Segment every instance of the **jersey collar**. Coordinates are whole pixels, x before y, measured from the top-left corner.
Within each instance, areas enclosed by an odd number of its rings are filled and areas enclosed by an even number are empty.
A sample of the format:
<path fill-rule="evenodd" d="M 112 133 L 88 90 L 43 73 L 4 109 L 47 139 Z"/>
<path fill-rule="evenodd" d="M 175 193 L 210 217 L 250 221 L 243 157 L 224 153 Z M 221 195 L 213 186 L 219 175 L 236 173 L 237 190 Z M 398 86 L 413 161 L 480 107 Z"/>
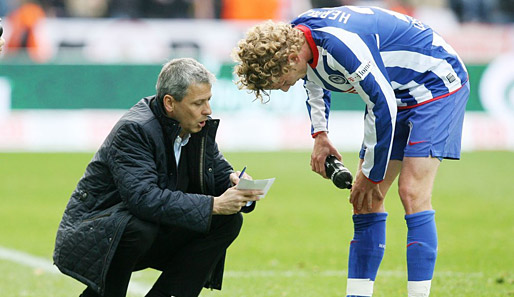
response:
<path fill-rule="evenodd" d="M 319 55 L 317 47 L 312 37 L 311 29 L 304 25 L 300 24 L 295 27 L 296 28 L 303 32 L 309 46 L 311 50 L 313 55 L 313 59 L 309 62 L 310 67 L 314 69 L 317 66 L 318 60 Z"/>

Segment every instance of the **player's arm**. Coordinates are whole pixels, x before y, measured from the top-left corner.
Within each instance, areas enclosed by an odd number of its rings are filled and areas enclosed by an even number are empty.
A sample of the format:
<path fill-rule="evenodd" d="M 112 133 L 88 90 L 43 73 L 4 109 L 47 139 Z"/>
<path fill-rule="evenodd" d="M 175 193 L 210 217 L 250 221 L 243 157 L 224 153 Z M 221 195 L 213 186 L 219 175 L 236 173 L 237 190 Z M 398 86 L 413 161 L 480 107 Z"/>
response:
<path fill-rule="evenodd" d="M 329 52 L 334 59 L 332 63 L 349 81 L 366 104 L 363 145 L 365 149 L 362 168 L 362 172 L 366 178 L 375 183 L 381 182 L 384 178 L 391 150 L 397 110 L 395 95 L 388 78 L 384 64 L 380 57 L 376 39 L 372 36 L 363 36 L 341 29 L 328 28 L 327 35 L 331 45 Z"/>
<path fill-rule="evenodd" d="M 364 135 L 363 142 L 364 154 L 362 158 L 360 169 L 356 176 L 350 197 L 350 203 L 353 204 L 355 213 L 363 213 L 372 211 L 374 202 L 383 200 L 384 198 L 380 190 L 378 185 L 385 177 L 387 167 L 391 151 L 395 125 L 396 113 L 396 104 L 394 96 L 388 95 L 387 87 L 384 93 L 380 87 L 380 83 L 376 81 L 375 77 L 371 74 L 354 86 L 358 93 L 366 103 L 366 113 L 364 121 Z M 394 94 L 391 87 L 390 92 Z"/>
<path fill-rule="evenodd" d="M 328 155 L 334 155 L 341 161 L 341 156 L 328 137 L 328 122 L 330 110 L 331 96 L 330 91 L 325 90 L 312 82 L 306 81 L 304 85 L 307 92 L 307 99 L 306 103 L 311 122 L 311 134 L 314 139 L 314 144 L 311 156 L 311 169 L 315 172 L 326 178 L 325 168 L 324 164 L 325 160 Z"/>
<path fill-rule="evenodd" d="M 377 46 L 377 40 L 370 36 L 362 36 L 341 29 L 329 32 L 338 38 L 331 39 L 334 44 L 331 48 L 331 53 L 341 71 L 352 85 L 366 104 L 363 145 L 364 150 L 363 161 L 352 188 L 350 199 L 356 213 L 372 210 L 373 202 L 384 199 L 377 184 L 384 179 L 391 151 L 395 126 L 397 106 L 394 92 L 389 82 L 388 77 Z M 344 44 L 341 40 L 345 40 Z"/>
<path fill-rule="evenodd" d="M 379 183 L 384 179 L 391 152 L 396 119 L 397 106 L 394 92 L 387 79 L 383 74 L 376 62 L 372 61 L 367 64 L 361 64 L 361 68 L 371 64 L 371 69 L 368 75 L 361 80 L 353 84 L 357 92 L 366 104 L 366 108 L 364 122 L 364 127 L 363 148 L 365 149 L 363 158 L 362 171 L 366 178 L 375 183 Z"/>

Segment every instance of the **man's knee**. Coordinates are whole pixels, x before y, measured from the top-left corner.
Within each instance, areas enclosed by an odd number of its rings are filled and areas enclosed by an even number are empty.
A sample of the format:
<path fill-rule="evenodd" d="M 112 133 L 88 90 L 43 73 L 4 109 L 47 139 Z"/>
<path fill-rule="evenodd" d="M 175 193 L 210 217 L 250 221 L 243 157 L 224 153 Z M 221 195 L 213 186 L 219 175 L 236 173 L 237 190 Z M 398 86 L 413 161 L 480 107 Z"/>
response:
<path fill-rule="evenodd" d="M 398 193 L 400 197 L 403 202 L 408 202 L 413 200 L 416 196 L 416 191 L 415 191 L 413 186 L 411 185 L 399 184 L 398 191 Z"/>
<path fill-rule="evenodd" d="M 410 185 L 400 184 L 398 190 L 401 200 L 407 214 L 409 214 L 431 209 L 431 189 L 425 191 L 421 191 L 414 185 Z"/>
<path fill-rule="evenodd" d="M 237 213 L 229 216 L 227 216 L 226 228 L 229 233 L 234 235 L 234 237 L 237 237 L 242 227 L 243 221 L 243 217 L 241 213 Z"/>
<path fill-rule="evenodd" d="M 143 253 L 150 248 L 158 234 L 158 225 L 153 223 L 141 220 L 135 217 L 132 217 L 126 227 L 121 240 L 120 246 L 131 249 L 134 253 L 139 254 Z"/>
<path fill-rule="evenodd" d="M 243 221 L 243 216 L 239 213 L 231 215 L 218 215 L 212 217 L 211 228 L 211 232 L 222 232 L 233 239 L 237 237 L 242 227 Z"/>

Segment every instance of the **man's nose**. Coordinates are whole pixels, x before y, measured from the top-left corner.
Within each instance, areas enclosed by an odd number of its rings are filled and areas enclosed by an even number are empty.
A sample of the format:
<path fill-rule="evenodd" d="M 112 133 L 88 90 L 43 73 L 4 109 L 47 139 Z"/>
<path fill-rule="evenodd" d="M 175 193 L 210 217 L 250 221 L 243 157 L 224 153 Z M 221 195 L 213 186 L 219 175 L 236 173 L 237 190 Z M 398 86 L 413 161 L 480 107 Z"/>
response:
<path fill-rule="evenodd" d="M 211 115 L 212 114 L 212 110 L 210 106 L 210 102 L 209 104 L 207 101 L 206 106 L 203 111 L 203 114 L 207 115 Z"/>

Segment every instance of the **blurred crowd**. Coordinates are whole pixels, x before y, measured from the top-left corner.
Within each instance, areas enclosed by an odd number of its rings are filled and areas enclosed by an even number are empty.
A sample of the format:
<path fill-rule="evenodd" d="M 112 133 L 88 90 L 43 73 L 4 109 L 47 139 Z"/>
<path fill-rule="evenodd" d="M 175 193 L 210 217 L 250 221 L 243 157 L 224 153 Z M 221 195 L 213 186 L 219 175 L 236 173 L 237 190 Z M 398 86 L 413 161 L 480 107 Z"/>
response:
<path fill-rule="evenodd" d="M 414 8 L 424 6 L 437 6 L 451 10 L 460 22 L 503 23 L 514 23 L 514 0 L 373 0 L 37 0 L 0 0 L 0 16 L 9 16 L 26 5 L 37 5 L 38 9 L 32 9 L 30 13 L 38 15 L 43 14 L 48 17 L 115 18 L 194 18 L 217 19 L 290 19 L 300 12 L 313 7 L 326 7 L 344 5 L 374 5 L 384 7 L 410 14 Z"/>
<path fill-rule="evenodd" d="M 0 0 L 0 14 L 10 31 L 3 35 L 6 42 L 6 50 L 0 55 L 13 57 L 27 54 L 31 60 L 42 62 L 47 61 L 51 55 L 47 47 L 41 45 L 46 39 L 38 36 L 37 25 L 44 18 L 62 18 L 89 19 L 93 18 L 128 19 L 132 20 L 143 19 L 194 19 L 227 20 L 261 20 L 270 19 L 288 21 L 303 12 L 311 8 L 347 5 L 365 5 L 378 6 L 420 18 L 422 21 L 431 20 L 439 26 L 450 26 L 454 23 L 507 24 L 514 24 L 514 0 Z M 429 13 L 424 15 L 418 14 L 428 8 Z M 59 47 L 66 46 L 59 43 Z M 444 21 L 450 19 L 449 23 Z"/>

